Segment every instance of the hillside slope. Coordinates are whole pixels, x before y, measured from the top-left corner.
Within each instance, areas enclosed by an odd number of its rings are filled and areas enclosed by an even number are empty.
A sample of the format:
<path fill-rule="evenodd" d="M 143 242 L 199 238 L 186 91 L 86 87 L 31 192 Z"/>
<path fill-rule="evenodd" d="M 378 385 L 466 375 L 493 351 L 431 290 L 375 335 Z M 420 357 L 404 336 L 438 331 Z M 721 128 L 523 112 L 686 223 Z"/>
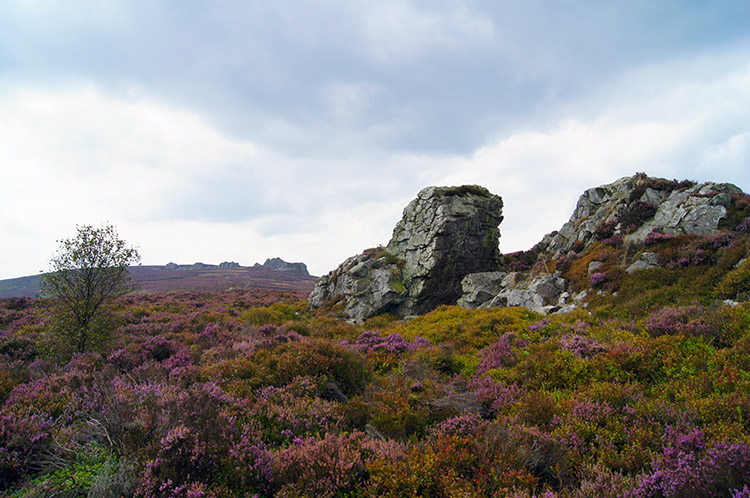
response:
<path fill-rule="evenodd" d="M 131 275 L 138 283 L 138 293 L 192 292 L 197 291 L 220 291 L 232 289 L 263 289 L 308 292 L 312 290 L 317 277 L 301 274 L 270 269 L 262 267 L 201 268 L 170 269 L 165 266 L 131 266 Z M 40 275 L 4 280 L 0 280 L 0 298 L 21 297 L 38 297 L 40 293 Z"/>

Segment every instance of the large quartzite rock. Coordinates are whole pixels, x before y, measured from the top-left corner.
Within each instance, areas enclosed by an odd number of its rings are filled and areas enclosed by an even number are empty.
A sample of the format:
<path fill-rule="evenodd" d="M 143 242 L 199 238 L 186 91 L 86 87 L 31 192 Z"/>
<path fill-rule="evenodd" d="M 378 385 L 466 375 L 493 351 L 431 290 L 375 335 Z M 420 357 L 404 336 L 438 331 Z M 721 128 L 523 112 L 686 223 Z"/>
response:
<path fill-rule="evenodd" d="M 376 248 L 349 259 L 332 272 L 321 278 L 308 299 L 312 307 L 320 307 L 329 299 L 340 295 L 346 300 L 344 313 L 348 318 L 359 320 L 381 313 L 390 312 L 403 317 L 427 312 L 442 304 L 454 304 L 462 294 L 461 281 L 467 274 L 499 270 L 500 262 L 498 226 L 502 220 L 502 199 L 482 187 L 472 185 L 457 187 L 430 187 L 423 189 L 405 209 L 401 220 L 396 226 L 391 240 L 385 248 Z"/>

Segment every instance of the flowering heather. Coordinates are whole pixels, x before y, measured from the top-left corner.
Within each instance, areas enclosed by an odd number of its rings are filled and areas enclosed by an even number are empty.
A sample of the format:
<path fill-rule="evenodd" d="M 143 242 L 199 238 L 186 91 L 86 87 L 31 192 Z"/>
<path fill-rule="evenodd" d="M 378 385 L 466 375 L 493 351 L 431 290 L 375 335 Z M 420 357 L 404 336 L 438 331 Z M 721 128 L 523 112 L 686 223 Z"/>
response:
<path fill-rule="evenodd" d="M 429 347 L 431 344 L 429 340 L 418 336 L 414 341 L 410 342 L 406 341 L 399 333 L 393 333 L 383 337 L 376 331 L 366 331 L 361 333 L 357 339 L 352 343 L 345 341 L 342 344 L 363 352 L 380 352 L 388 354 L 400 354 L 406 351 L 412 351 L 420 348 Z"/>
<path fill-rule="evenodd" d="M 624 242 L 624 237 L 620 234 L 614 234 L 614 235 L 601 241 L 603 245 L 615 248 L 621 248 Z"/>
<path fill-rule="evenodd" d="M 289 296 L 243 292 L 132 296 L 120 300 L 114 340 L 99 351 L 62 359 L 44 349 L 44 301 L 0 302 L 0 389 L 0 495 L 16 498 L 36 496 L 238 497 L 365 496 L 589 497 L 747 496 L 750 405 L 750 308 L 745 302 L 725 309 L 689 304 L 679 281 L 665 298 L 652 295 L 662 274 L 674 270 L 664 267 L 654 271 L 636 298 L 638 306 L 624 307 L 610 294 L 571 314 L 545 317 L 521 308 L 474 310 L 447 306 L 411 320 L 377 319 L 364 326 L 341 322 L 324 311 L 309 311 L 305 302 Z M 744 235 L 734 232 L 737 243 L 728 238 L 683 238 L 658 250 L 674 250 L 668 261 L 703 250 L 730 268 L 744 255 Z M 693 265 L 683 271 L 701 274 Z"/>
<path fill-rule="evenodd" d="M 480 429 L 485 423 L 479 415 L 471 414 L 450 418 L 441 422 L 432 428 L 431 433 L 431 437 L 454 436 L 462 437 L 476 435 Z"/>
<path fill-rule="evenodd" d="M 511 365 L 516 358 L 516 354 L 513 348 L 523 348 L 528 344 L 526 340 L 517 338 L 514 333 L 509 332 L 500 337 L 497 341 L 480 352 L 481 360 L 477 368 L 477 373 L 481 374 L 488 370 Z"/>
<path fill-rule="evenodd" d="M 743 492 L 750 479 L 750 445 L 738 442 L 729 442 L 721 441 L 711 446 L 707 446 L 705 431 L 696 428 L 692 432 L 676 431 L 669 427 L 665 436 L 666 444 L 661 455 L 654 460 L 652 473 L 641 476 L 633 492 L 633 497 L 665 497 L 674 498 L 688 496 L 715 497 L 737 495 Z"/>
<path fill-rule="evenodd" d="M 500 382 L 496 382 L 488 375 L 472 377 L 467 386 L 470 391 L 474 393 L 481 407 L 481 414 L 486 418 L 492 418 L 496 415 L 512 407 L 515 403 L 523 394 L 523 389 L 516 384 L 507 386 Z"/>
<path fill-rule="evenodd" d="M 652 231 L 645 237 L 644 242 L 645 246 L 650 246 L 673 239 L 675 236 L 670 234 L 666 234 L 661 232 L 656 231 Z"/>
<path fill-rule="evenodd" d="M 597 354 L 606 351 L 606 348 L 597 341 L 595 339 L 576 334 L 566 334 L 560 338 L 560 346 L 564 349 L 572 353 L 579 358 L 586 358 Z"/>
<path fill-rule="evenodd" d="M 536 333 L 540 332 L 545 329 L 548 325 L 552 323 L 550 319 L 546 318 L 544 319 L 539 321 L 534 323 L 534 324 L 528 326 L 528 328 L 529 332 Z"/>
<path fill-rule="evenodd" d="M 599 286 L 608 281 L 608 278 L 606 274 L 602 272 L 593 272 L 589 278 L 589 287 L 595 288 Z"/>
<path fill-rule="evenodd" d="M 746 233 L 750 233 L 750 216 L 747 216 L 741 223 L 735 227 L 735 231 Z"/>
<path fill-rule="evenodd" d="M 662 335 L 673 335 L 682 334 L 690 336 L 702 336 L 708 338 L 715 335 L 715 326 L 708 321 L 707 316 L 707 310 L 701 305 L 694 304 L 690 306 L 674 307 L 667 307 L 657 310 L 650 314 L 646 322 L 646 330 L 651 334 L 655 336 Z"/>

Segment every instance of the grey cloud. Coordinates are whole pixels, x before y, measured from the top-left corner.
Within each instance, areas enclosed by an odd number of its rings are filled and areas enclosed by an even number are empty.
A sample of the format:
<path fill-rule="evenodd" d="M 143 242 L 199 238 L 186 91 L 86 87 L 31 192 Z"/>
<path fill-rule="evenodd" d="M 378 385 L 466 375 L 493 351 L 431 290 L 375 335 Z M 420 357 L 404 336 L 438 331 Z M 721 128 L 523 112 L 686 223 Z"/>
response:
<path fill-rule="evenodd" d="M 331 154 L 364 147 L 420 151 L 463 153 L 473 150 L 495 132 L 546 121 L 552 105 L 590 92 L 631 66 L 657 63 L 695 49 L 748 39 L 741 21 L 749 14 L 746 2 L 698 3 L 687 9 L 681 2 L 648 2 L 644 0 L 626 4 L 525 2 L 436 2 L 425 5 L 407 2 L 387 2 L 381 12 L 370 2 L 296 2 L 293 9 L 280 2 L 121 2 L 86 14 L 96 2 L 62 3 L 53 12 L 20 13 L 6 5 L 0 13 L 14 27 L 2 34 L 3 57 L 13 63 L 4 67 L 38 78 L 53 76 L 89 78 L 115 86 L 126 80 L 136 82 L 160 99 L 199 110 L 227 133 L 251 138 L 305 156 L 325 147 L 329 138 L 344 135 L 348 141 L 332 146 Z M 353 129 L 351 121 L 332 119 L 330 102 L 320 98 L 320 92 L 337 84 L 360 84 L 384 90 L 374 93 Z M 304 130 L 300 133 L 278 133 L 279 129 Z"/>

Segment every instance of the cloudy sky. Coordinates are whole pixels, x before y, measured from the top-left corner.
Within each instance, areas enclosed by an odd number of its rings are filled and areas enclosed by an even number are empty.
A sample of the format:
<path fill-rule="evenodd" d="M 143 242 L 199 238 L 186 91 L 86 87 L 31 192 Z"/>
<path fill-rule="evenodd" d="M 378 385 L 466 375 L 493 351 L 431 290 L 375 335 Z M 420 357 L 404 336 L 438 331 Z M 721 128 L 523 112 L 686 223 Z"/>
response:
<path fill-rule="evenodd" d="M 248 0 L 1 0 L 0 5 L 0 249 L 0 279 L 29 275 L 46 269 L 59 240 L 74 235 L 76 224 L 114 224 L 123 238 L 139 247 L 143 264 L 237 261 L 245 266 L 273 257 L 306 262 L 313 274 L 324 274 L 350 255 L 387 241 L 404 207 L 424 186 L 477 183 L 504 197 L 501 251 L 525 250 L 568 219 L 582 190 L 640 172 L 669 178 L 731 182 L 750 192 L 750 5 L 749 1 L 633 0 L 622 1 L 388 0 Z"/>

